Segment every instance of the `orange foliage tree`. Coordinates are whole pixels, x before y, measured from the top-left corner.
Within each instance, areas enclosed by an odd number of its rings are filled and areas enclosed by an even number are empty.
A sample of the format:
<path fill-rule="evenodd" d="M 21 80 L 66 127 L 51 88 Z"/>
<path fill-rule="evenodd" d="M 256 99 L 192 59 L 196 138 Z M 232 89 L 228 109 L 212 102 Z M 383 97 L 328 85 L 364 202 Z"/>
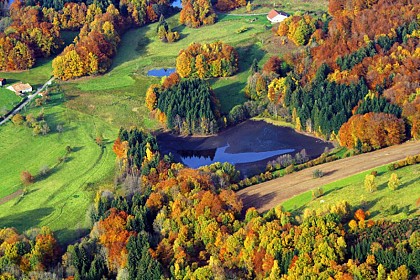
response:
<path fill-rule="evenodd" d="M 112 208 L 109 215 L 106 219 L 99 221 L 97 228 L 99 233 L 99 241 L 107 250 L 108 261 L 108 265 L 111 270 L 115 271 L 119 268 L 125 267 L 127 263 L 127 249 L 126 247 L 129 237 L 135 233 L 126 229 L 127 221 L 130 217 L 126 212 L 122 211 Z"/>
<path fill-rule="evenodd" d="M 354 115 L 345 123 L 341 127 L 338 134 L 340 145 L 345 146 L 352 149 L 357 147 L 358 143 L 362 144 L 362 149 L 367 150 L 376 149 L 401 143 L 405 138 L 405 126 L 403 120 L 397 118 L 395 115 L 382 113 L 368 113 L 363 115 Z"/>

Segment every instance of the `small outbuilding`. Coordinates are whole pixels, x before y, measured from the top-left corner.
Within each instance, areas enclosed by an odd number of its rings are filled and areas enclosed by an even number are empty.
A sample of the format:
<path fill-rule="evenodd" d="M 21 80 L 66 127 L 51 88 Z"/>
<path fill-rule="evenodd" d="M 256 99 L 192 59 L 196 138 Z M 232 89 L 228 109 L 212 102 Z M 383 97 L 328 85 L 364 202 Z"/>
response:
<path fill-rule="evenodd" d="M 7 82 L 5 78 L 0 78 L 0 87 L 4 86 Z"/>
<path fill-rule="evenodd" d="M 32 92 L 33 89 L 32 88 L 29 84 L 25 84 L 21 82 L 17 83 L 16 83 L 6 88 L 16 93 L 16 95 L 20 95 L 25 93 L 29 93 Z"/>
<path fill-rule="evenodd" d="M 289 17 L 289 15 L 283 12 L 279 12 L 273 9 L 268 13 L 267 18 L 272 24 L 281 22 L 287 18 Z"/>

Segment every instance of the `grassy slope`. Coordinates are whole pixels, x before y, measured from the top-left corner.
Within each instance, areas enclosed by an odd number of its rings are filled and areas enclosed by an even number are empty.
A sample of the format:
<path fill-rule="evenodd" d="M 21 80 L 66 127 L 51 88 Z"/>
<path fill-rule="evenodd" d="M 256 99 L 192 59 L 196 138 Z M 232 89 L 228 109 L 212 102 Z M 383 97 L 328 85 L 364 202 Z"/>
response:
<path fill-rule="evenodd" d="M 15 105 L 21 101 L 21 97 L 18 96 L 13 92 L 5 88 L 1 88 L 0 86 L 0 115 L 2 115 L 7 112 L 11 110 Z"/>
<path fill-rule="evenodd" d="M 180 50 L 185 48 L 193 42 L 209 43 L 219 40 L 237 47 L 240 57 L 240 71 L 236 76 L 227 78 L 209 80 L 222 104 L 222 111 L 227 112 L 235 105 L 245 101 L 243 90 L 248 76 L 248 70 L 254 58 L 261 59 L 266 54 L 261 50 L 259 42 L 259 34 L 271 32 L 264 29 L 267 22 L 264 18 L 251 22 L 249 18 L 222 16 L 217 24 L 196 29 L 186 28 L 178 24 L 178 15 L 174 15 L 167 20 L 174 30 L 181 32 L 181 40 L 171 44 L 161 42 L 157 37 L 155 32 L 157 24 L 153 24 L 140 28 L 127 31 L 124 35 L 110 71 L 103 76 L 85 78 L 63 84 L 67 94 L 72 97 L 67 106 L 86 113 L 99 116 L 116 126 L 125 126 L 136 125 L 155 130 L 158 126 L 157 122 L 151 118 L 144 104 L 145 93 L 148 86 L 152 83 L 158 83 L 160 79 L 145 76 L 148 69 L 163 67 L 174 67 L 176 58 Z M 239 34 L 235 32 L 243 26 L 249 27 L 249 31 Z M 140 47 L 137 46 L 140 40 Z"/>
<path fill-rule="evenodd" d="M 382 166 L 374 169 L 378 172 L 376 180 L 378 186 L 378 190 L 372 193 L 368 193 L 364 187 L 364 179 L 366 174 L 370 174 L 370 170 L 338 181 L 324 186 L 322 188 L 325 194 L 320 198 L 312 200 L 312 195 L 311 191 L 306 192 L 295 197 L 287 201 L 282 204 L 287 211 L 301 210 L 305 208 L 316 209 L 321 209 L 328 205 L 332 205 L 339 201 L 346 200 L 352 205 L 356 207 L 366 206 L 371 213 L 371 218 L 376 219 L 380 219 L 386 216 L 384 211 L 394 204 L 401 208 L 407 206 L 410 208 L 410 217 L 420 214 L 416 210 L 416 199 L 418 199 L 420 194 L 420 165 L 418 164 L 393 171 L 388 171 L 386 166 Z M 401 184 L 397 190 L 393 191 L 387 187 L 387 183 L 392 172 L 398 173 Z M 387 218 L 398 220 L 407 217 L 402 213 Z"/>
<path fill-rule="evenodd" d="M 27 188 L 28 193 L 20 200 L 16 198 L 0 205 L 0 227 L 15 227 L 20 230 L 24 230 L 34 226 L 40 226 L 47 225 L 57 232 L 61 241 L 67 241 L 74 236 L 74 231 L 80 228 L 86 227 L 85 218 L 86 209 L 91 202 L 93 192 L 87 188 L 87 183 L 96 183 L 108 178 L 113 171 L 115 157 L 112 151 L 112 141 L 108 140 L 103 151 L 94 141 L 97 134 L 102 134 L 105 139 L 113 139 L 118 131 L 99 119 L 79 113 L 60 105 L 60 96 L 55 96 L 50 105 L 45 106 L 45 113 L 46 119 L 51 128 L 49 135 L 33 137 L 31 129 L 23 126 L 16 127 L 11 122 L 0 128 L 0 158 L 2 158 L 0 197 L 4 197 L 22 188 L 20 180 L 20 171 L 29 170 L 33 175 L 38 174 L 41 167 L 46 165 L 52 167 L 56 165 L 59 157 L 65 155 L 65 147 L 69 145 L 74 148 L 67 161 L 52 169 L 50 175 L 45 178 L 41 178 Z M 56 124 L 64 124 L 64 131 L 60 134 L 55 130 Z M 37 114 L 39 108 L 32 108 L 27 113 Z"/>

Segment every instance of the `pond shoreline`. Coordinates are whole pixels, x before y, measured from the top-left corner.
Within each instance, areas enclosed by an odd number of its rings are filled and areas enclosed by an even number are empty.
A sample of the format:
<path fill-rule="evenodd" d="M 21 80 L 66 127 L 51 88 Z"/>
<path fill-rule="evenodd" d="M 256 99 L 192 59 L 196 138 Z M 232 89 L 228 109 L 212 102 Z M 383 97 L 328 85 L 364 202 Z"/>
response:
<path fill-rule="evenodd" d="M 310 136 L 298 133 L 291 128 L 278 126 L 266 122 L 262 120 L 247 120 L 237 125 L 230 127 L 221 131 L 217 134 L 204 136 L 178 136 L 166 131 L 156 131 L 155 135 L 156 137 L 162 154 L 167 154 L 172 153 L 176 161 L 182 162 L 182 156 L 178 153 L 181 151 L 207 151 L 213 149 L 217 149 L 228 146 L 229 147 L 225 149 L 227 153 L 236 155 L 242 153 L 261 153 L 269 151 L 284 149 L 293 149 L 294 151 L 289 154 L 293 155 L 305 149 L 309 158 L 316 158 L 324 152 L 325 147 L 332 148 L 332 143 Z M 279 154 L 261 160 L 253 161 L 251 157 L 249 162 L 236 164 L 237 169 L 240 170 L 243 177 L 248 177 L 265 171 L 265 167 L 268 161 L 278 158 Z"/>

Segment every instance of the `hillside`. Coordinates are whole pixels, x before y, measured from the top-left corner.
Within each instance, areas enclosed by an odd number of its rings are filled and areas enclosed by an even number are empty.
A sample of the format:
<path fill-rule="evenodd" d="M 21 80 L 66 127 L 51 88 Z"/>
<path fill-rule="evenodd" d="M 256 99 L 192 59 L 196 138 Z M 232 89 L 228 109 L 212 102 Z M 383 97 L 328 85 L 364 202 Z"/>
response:
<path fill-rule="evenodd" d="M 367 279 L 416 280 L 420 274 L 419 162 L 420 134 L 419 56 L 420 6 L 417 1 L 405 0 L 310 0 L 306 1 L 230 0 L 183 0 L 181 9 L 172 6 L 172 0 L 69 1 L 59 0 L 15 1 L 0 22 L 0 77 L 11 83 L 20 81 L 32 84 L 34 99 L 0 128 L 0 279 L 157 279 Z M 0 88 L 0 114 L 7 114 L 20 98 Z M 265 14 L 273 8 L 291 14 L 279 24 L 271 24 Z M 56 80 L 38 95 L 37 89 L 52 77 Z M 156 76 L 149 76 L 149 70 L 155 70 Z"/>

